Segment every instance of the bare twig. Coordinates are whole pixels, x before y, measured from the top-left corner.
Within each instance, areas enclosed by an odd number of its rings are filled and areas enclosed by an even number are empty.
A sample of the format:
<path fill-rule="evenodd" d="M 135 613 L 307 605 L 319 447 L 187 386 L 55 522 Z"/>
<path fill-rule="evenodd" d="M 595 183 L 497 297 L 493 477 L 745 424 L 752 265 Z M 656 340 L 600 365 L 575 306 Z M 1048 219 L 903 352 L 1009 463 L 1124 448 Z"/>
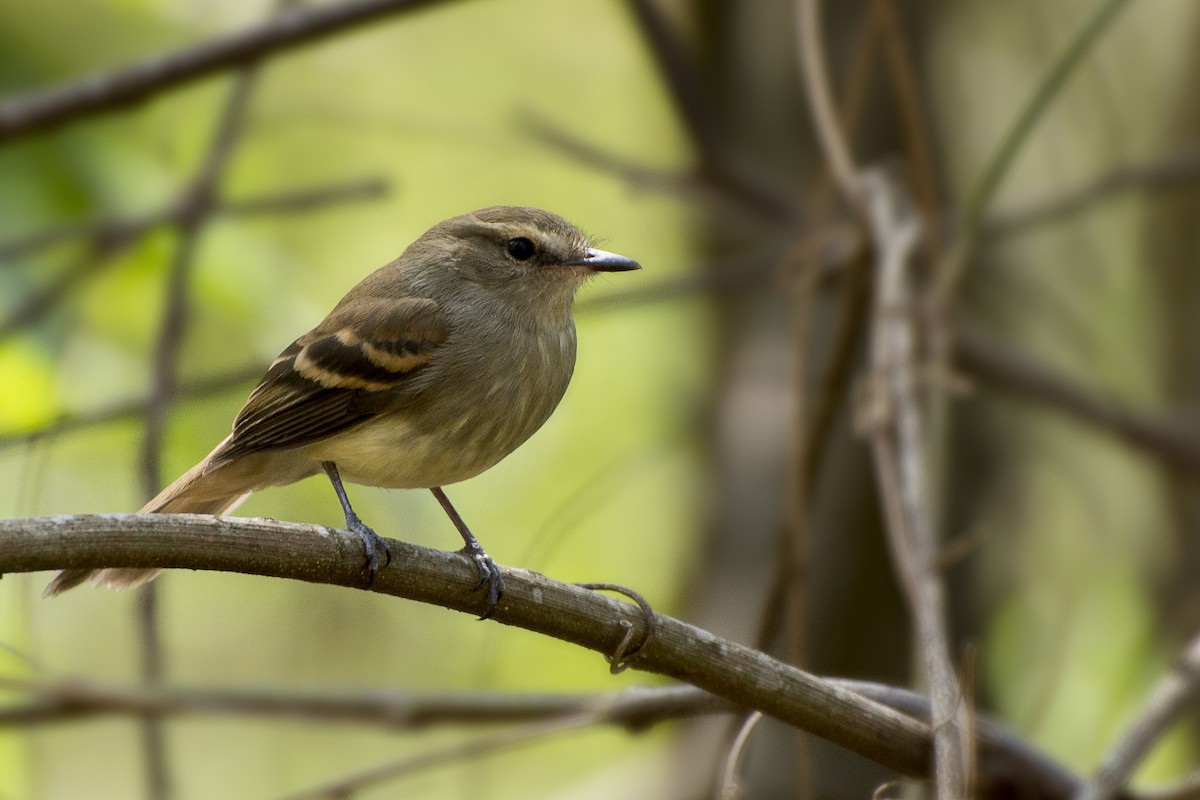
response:
<path fill-rule="evenodd" d="M 176 203 L 154 213 L 128 218 L 101 217 L 69 223 L 16 238 L 0 244 L 0 263 L 11 262 L 23 256 L 76 239 L 90 240 L 92 246 L 103 252 L 118 250 L 158 226 L 180 223 L 186 209 L 184 205 Z M 389 185 L 383 178 L 369 177 L 309 187 L 280 191 L 242 199 L 216 202 L 210 216 L 235 218 L 287 213 L 301 213 L 347 202 L 378 199 L 386 195 Z"/>
<path fill-rule="evenodd" d="M 633 161 L 603 150 L 575 136 L 536 114 L 528 113 L 522 116 L 522 123 L 529 135 L 542 144 L 577 162 L 620 178 L 634 188 L 698 200 L 713 207 L 719 220 L 724 213 L 731 212 L 745 218 L 777 224 L 786 223 L 795 215 L 786 199 L 779 197 L 766 204 L 760 201 L 748 202 L 745 192 L 733 191 L 729 183 L 715 179 L 713 173 L 703 170 L 687 172 L 656 167 Z"/>
<path fill-rule="evenodd" d="M 753 712 L 746 716 L 738 730 L 726 755 L 721 772 L 717 795 L 718 800 L 739 800 L 743 795 L 738 776 L 738 766 L 749 739 L 754 730 L 763 719 L 763 715 L 759 712 Z"/>
<path fill-rule="evenodd" d="M 670 96 L 697 153 L 703 179 L 764 216 L 777 220 L 785 220 L 792 216 L 791 204 L 758 176 L 735 164 L 710 95 L 703 83 L 694 58 L 688 53 L 680 36 L 674 31 L 654 0 L 626 0 L 667 86 Z"/>
<path fill-rule="evenodd" d="M 1171 671 L 1162 677 L 1132 723 L 1105 756 L 1093 779 L 1081 789 L 1077 796 L 1078 800 L 1111 800 L 1119 794 L 1142 761 L 1200 691 L 1200 635 L 1197 635 L 1186 647 Z"/>
<path fill-rule="evenodd" d="M 656 688 L 636 687 L 618 692 L 598 693 L 415 693 L 384 690 L 326 693 L 287 691 L 274 688 L 253 690 L 206 689 L 174 689 L 159 687 L 111 687 L 76 681 L 38 682 L 0 677 L 0 687 L 38 698 L 0 708 L 0 727 L 68 722 L 103 715 L 145 716 L 150 715 L 232 715 L 294 720 L 322 725 L 333 722 L 372 725 L 390 729 L 411 730 L 443 725 L 512 723 L 557 719 L 588 713 L 603 713 L 604 723 L 639 729 L 667 719 L 736 711 L 739 707 L 691 686 Z"/>
<path fill-rule="evenodd" d="M 933 708 L 937 789 L 940 800 L 964 797 L 967 777 L 958 723 L 959 687 L 950 661 L 941 578 L 936 569 L 936 537 L 930 505 L 929 464 L 917 385 L 916 310 L 909 287 L 911 254 L 918 240 L 920 227 L 915 208 L 898 183 L 881 172 L 869 172 L 861 179 L 877 254 L 874 311 L 871 330 L 871 372 L 862 426 L 869 438 L 886 520 L 886 530 L 893 560 L 912 612 Z"/>
<path fill-rule="evenodd" d="M 247 65 L 400 12 L 414 11 L 438 4 L 439 0 L 346 0 L 312 6 L 290 7 L 259 25 L 178 51 L 150 58 L 106 74 L 93 75 L 55 87 L 9 98 L 0 102 L 0 145 L 78 119 L 136 105 L 162 92 L 179 87 L 222 71 Z"/>
<path fill-rule="evenodd" d="M 0 433 L 0 450 L 10 447 L 86 430 L 101 425 L 141 418 L 146 412 L 149 401 L 144 398 L 116 403 L 108 407 L 85 413 L 63 415 L 42 428 L 25 432 Z M 255 364 L 221 374 L 180 383 L 176 392 L 176 398 L 201 399 L 221 394 L 246 385 L 262 376 L 265 372 L 267 364 Z"/>
<path fill-rule="evenodd" d="M 840 189 L 855 210 L 860 210 L 863 202 L 858 172 L 852 152 L 837 114 L 828 76 L 821 28 L 819 0 L 797 0 L 796 7 L 797 41 L 796 52 L 799 63 L 799 69 L 818 142 L 824 155 L 826 163 Z"/>
<path fill-rule="evenodd" d="M 571 718 L 533 724 L 517 729 L 472 738 L 465 741 L 436 748 L 359 772 L 314 788 L 286 795 L 279 800 L 343 800 L 374 786 L 424 770 L 498 752 L 564 733 L 593 727 L 603 721 L 600 714 L 583 714 Z"/>
<path fill-rule="evenodd" d="M 1047 366 L 1013 351 L 977 327 L 960 321 L 956 328 L 956 365 L 969 375 L 1007 393 L 1049 406 L 1177 469 L 1200 475 L 1200 431 L 1183 425 L 1181 420 L 1134 411 L 1114 399 L 1078 387 Z"/>
<path fill-rule="evenodd" d="M 1120 167 L 1059 194 L 1036 200 L 1023 202 L 1018 210 L 992 215 L 983 225 L 980 236 L 989 240 L 1007 237 L 1047 224 L 1051 224 L 1073 216 L 1119 193 L 1135 190 L 1155 190 L 1193 184 L 1200 178 L 1200 145 L 1194 145 L 1155 161 Z"/>

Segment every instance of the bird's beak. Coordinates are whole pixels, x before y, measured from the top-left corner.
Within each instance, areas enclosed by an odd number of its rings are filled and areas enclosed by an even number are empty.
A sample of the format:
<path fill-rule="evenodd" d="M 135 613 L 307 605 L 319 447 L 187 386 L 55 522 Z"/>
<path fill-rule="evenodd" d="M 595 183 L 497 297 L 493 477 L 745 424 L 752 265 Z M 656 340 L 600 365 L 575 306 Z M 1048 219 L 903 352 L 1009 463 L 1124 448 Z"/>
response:
<path fill-rule="evenodd" d="M 613 253 L 593 248 L 588 250 L 585 258 L 560 262 L 564 266 L 586 266 L 597 272 L 612 272 L 636 270 L 642 268 L 639 263 L 626 257 Z"/>

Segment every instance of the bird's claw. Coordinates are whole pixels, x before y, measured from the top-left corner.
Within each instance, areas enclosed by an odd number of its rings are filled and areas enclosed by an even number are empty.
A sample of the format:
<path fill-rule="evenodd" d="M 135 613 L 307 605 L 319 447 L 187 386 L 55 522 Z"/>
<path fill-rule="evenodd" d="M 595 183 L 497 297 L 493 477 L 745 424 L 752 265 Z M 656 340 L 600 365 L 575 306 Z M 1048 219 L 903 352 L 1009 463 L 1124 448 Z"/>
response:
<path fill-rule="evenodd" d="M 504 592 L 504 581 L 499 568 L 490 556 L 477 543 L 473 546 L 469 544 L 456 551 L 474 565 L 479 573 L 479 580 L 474 589 L 486 587 L 485 610 L 479 619 L 484 620 L 489 618 L 494 612 Z"/>
<path fill-rule="evenodd" d="M 391 553 L 387 540 L 381 537 L 358 518 L 348 521 L 348 528 L 361 539 L 365 553 L 365 562 L 362 570 L 366 574 L 365 586 L 370 587 L 380 567 L 380 551 L 383 556 L 382 563 L 383 567 L 389 566 L 391 559 Z"/>

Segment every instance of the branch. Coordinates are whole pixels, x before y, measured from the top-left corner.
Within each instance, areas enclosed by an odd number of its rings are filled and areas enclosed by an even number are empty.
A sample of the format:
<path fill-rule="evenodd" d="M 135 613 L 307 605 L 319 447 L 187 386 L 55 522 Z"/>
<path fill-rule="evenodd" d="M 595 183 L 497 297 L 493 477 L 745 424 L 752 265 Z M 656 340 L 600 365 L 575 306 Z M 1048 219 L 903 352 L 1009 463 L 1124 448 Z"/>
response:
<path fill-rule="evenodd" d="M 1078 800 L 1110 800 L 1117 796 L 1154 745 L 1180 716 L 1187 705 L 1200 690 L 1200 636 L 1196 636 L 1187 646 L 1174 668 L 1159 681 L 1145 705 L 1125 734 L 1112 748 L 1104 758 L 1094 778 L 1077 794 Z"/>
<path fill-rule="evenodd" d="M 986 381 L 1002 391 L 1049 406 L 1177 469 L 1200 475 L 1200 436 L 1165 416 L 1145 414 L 1130 409 L 1114 399 L 1078 387 L 1047 366 L 1008 348 L 977 327 L 960 321 L 956 328 L 955 360 L 958 367 L 973 377 Z"/>
<path fill-rule="evenodd" d="M 794 216 L 791 203 L 759 175 L 752 173 L 732 158 L 732 151 L 710 91 L 706 87 L 696 59 L 689 53 L 680 35 L 672 27 L 656 0 L 625 0 L 629 9 L 665 83 L 668 93 L 697 154 L 703 179 L 762 216 L 780 222 L 786 222 Z"/>
<path fill-rule="evenodd" d="M 363 770 L 316 787 L 285 795 L 278 800 L 345 800 L 382 783 L 404 777 L 423 770 L 489 754 L 565 733 L 589 728 L 604 721 L 602 713 L 590 713 L 558 720 L 531 724 L 520 729 L 489 734 L 434 748 Z"/>
<path fill-rule="evenodd" d="M 103 252 L 115 250 L 158 226 L 180 223 L 185 208 L 176 203 L 153 213 L 134 217 L 99 217 L 69 223 L 18 237 L 0 244 L 0 262 L 13 261 L 22 256 L 75 239 L 86 239 Z M 386 180 L 375 176 L 264 194 L 239 200 L 217 201 L 211 211 L 212 216 L 247 217 L 285 213 L 302 213 L 345 202 L 380 199 L 388 194 L 389 186 Z"/>
<path fill-rule="evenodd" d="M 869 439 L 886 523 L 885 530 L 893 561 L 909 605 L 933 704 L 938 800 L 966 797 L 968 774 L 959 725 L 960 689 L 951 663 L 943 587 L 936 563 L 936 536 L 929 481 L 930 459 L 916 376 L 918 369 L 916 309 L 909 284 L 911 278 L 910 261 L 921 231 L 916 209 L 899 181 L 878 170 L 855 178 L 862 187 L 876 253 L 875 298 L 870 331 L 871 371 L 863 428 Z"/>
<path fill-rule="evenodd" d="M 86 413 L 61 415 L 51 423 L 33 431 L 0 433 L 0 450 L 10 447 L 87 429 L 100 425 L 140 418 L 145 413 L 150 401 L 144 398 L 119 402 L 105 408 Z M 264 364 L 253 364 L 226 373 L 195 379 L 180 384 L 177 391 L 177 397 L 201 399 L 220 394 L 244 386 L 262 377 L 268 366 Z"/>
<path fill-rule="evenodd" d="M 1200 178 L 1200 145 L 1194 145 L 1154 161 L 1135 165 L 1119 167 L 1057 195 L 1022 203 L 1019 210 L 992 215 L 982 226 L 981 235 L 984 239 L 997 239 L 1028 231 L 1039 226 L 1056 222 L 1075 215 L 1095 204 L 1123 191 L 1164 189 L 1193 183 Z"/>
<path fill-rule="evenodd" d="M 74 721 L 101 715 L 147 716 L 176 715 L 232 715 L 294 720 L 319 724 L 334 722 L 373 725 L 389 729 L 411 730 L 446 724 L 486 724 L 543 721 L 603 711 L 604 723 L 639 729 L 663 720 L 735 711 L 737 706 L 692 686 L 658 688 L 636 687 L 618 692 L 592 693 L 414 693 L 385 690 L 318 694 L 283 690 L 173 689 L 158 687 L 106 687 L 72 680 L 49 683 L 0 678 L 0 688 L 35 696 L 36 700 L 0 708 L 0 726 L 24 726 Z"/>
<path fill-rule="evenodd" d="M 349 0 L 302 8 L 288 8 L 259 25 L 174 52 L 150 58 L 113 71 L 0 101 L 0 145 L 82 118 L 134 106 L 168 90 L 180 87 L 222 71 L 250 64 L 400 12 L 414 11 L 436 4 L 440 0 Z"/>
<path fill-rule="evenodd" d="M 22 572 L 65 568 L 150 567 L 223 570 L 351 587 L 361 582 L 361 541 L 353 534 L 313 525 L 195 515 L 77 515 L 0 521 L 0 572 Z M 906 775 L 923 776 L 928 770 L 930 729 L 926 724 L 845 688 L 771 659 L 765 655 L 659 613 L 656 637 L 631 666 L 689 683 L 739 706 L 755 709 L 820 736 Z M 606 654 L 612 652 L 632 625 L 636 637 L 645 630 L 640 611 L 634 606 L 524 570 L 506 568 L 506 593 L 494 616 L 495 621 L 540 633 Z M 458 555 L 391 540 L 392 564 L 378 573 L 370 590 L 475 614 L 481 609 L 475 569 Z M 1027 764 L 980 775 L 981 794 L 1003 785 L 1024 787 L 1024 796 L 1066 800 L 1076 784 L 1060 772 L 1013 785 L 1011 775 L 1030 775 Z"/>

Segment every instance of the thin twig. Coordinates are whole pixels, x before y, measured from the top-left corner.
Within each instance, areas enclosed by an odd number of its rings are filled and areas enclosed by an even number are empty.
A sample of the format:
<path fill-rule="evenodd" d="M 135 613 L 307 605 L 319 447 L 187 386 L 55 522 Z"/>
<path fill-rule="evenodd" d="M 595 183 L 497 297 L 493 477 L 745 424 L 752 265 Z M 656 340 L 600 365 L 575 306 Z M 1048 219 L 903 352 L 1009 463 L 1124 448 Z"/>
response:
<path fill-rule="evenodd" d="M 797 45 L 795 51 L 813 125 L 827 166 L 845 197 L 855 210 L 861 210 L 862 201 L 858 170 L 850 147 L 839 119 L 831 91 L 821 29 L 819 0 L 796 0 Z"/>
<path fill-rule="evenodd" d="M 968 375 L 1006 393 L 1048 406 L 1174 468 L 1200 475 L 1200 429 L 1184 426 L 1182 418 L 1177 419 L 1135 411 L 1114 399 L 1077 386 L 1057 372 L 1028 356 L 1016 352 L 976 326 L 960 321 L 956 327 L 955 364 Z"/>
<path fill-rule="evenodd" d="M 786 221 L 792 214 L 791 204 L 757 175 L 752 174 L 730 157 L 731 150 L 710 94 L 705 87 L 695 60 L 687 51 L 681 38 L 674 30 L 654 0 L 627 0 L 627 4 L 667 86 L 668 92 L 697 153 L 703 179 L 768 218 Z"/>
<path fill-rule="evenodd" d="M 178 202 L 153 213 L 129 218 L 105 216 L 73 222 L 25 235 L 0 244 L 0 263 L 9 262 L 47 248 L 77 239 L 90 240 L 92 246 L 105 251 L 119 249 L 159 226 L 180 224 L 186 207 Z M 225 217 L 238 218 L 277 214 L 301 213 L 353 201 L 379 199 L 386 196 L 390 186 L 384 178 L 369 177 L 269 193 L 238 200 L 218 201 L 211 210 L 211 218 Z"/>
<path fill-rule="evenodd" d="M 45 439 L 50 439 L 112 423 L 139 419 L 145 414 L 149 402 L 146 398 L 117 402 L 107 407 L 88 412 L 64 414 L 41 428 L 29 431 L 0 433 L 0 450 Z M 255 364 L 216 375 L 182 382 L 177 386 L 176 399 L 204 399 L 243 387 L 262 376 L 267 369 L 267 364 Z"/>
<path fill-rule="evenodd" d="M 720 783 L 717 793 L 718 800 L 739 800 L 743 795 L 738 776 L 738 767 L 747 744 L 751 735 L 763 718 L 761 712 L 753 712 L 744 719 L 727 751 L 720 776 Z"/>
<path fill-rule="evenodd" d="M 698 200 L 714 208 L 719 220 L 728 211 L 760 223 L 764 221 L 777 225 L 789 222 L 796 214 L 782 194 L 765 203 L 761 197 L 751 202 L 744 191 L 735 191 L 727 181 L 717 180 L 712 172 L 703 170 L 687 172 L 646 165 L 606 151 L 575 136 L 533 112 L 522 115 L 521 122 L 527 133 L 538 142 L 577 162 L 617 177 L 636 189 L 683 197 L 693 201 Z"/>
<path fill-rule="evenodd" d="M 382 783 L 410 775 L 428 769 L 491 754 L 561 734 L 593 727 L 601 722 L 600 714 L 583 714 L 568 719 L 537 723 L 517 729 L 475 737 L 462 742 L 435 748 L 358 772 L 317 787 L 285 795 L 279 800 L 344 800 Z"/>
<path fill-rule="evenodd" d="M 1135 190 L 1157 190 L 1193 184 L 1200 178 L 1200 145 L 1194 145 L 1154 161 L 1119 167 L 1058 194 L 1030 201 L 1023 201 L 1019 209 L 992 215 L 983 225 L 981 235 L 984 239 L 992 240 L 1013 236 L 1047 224 L 1052 224 L 1072 217 L 1103 201 L 1123 192 Z"/>
<path fill-rule="evenodd" d="M 345 0 L 341 2 L 287 8 L 263 23 L 174 52 L 154 57 L 102 74 L 94 74 L 73 82 L 0 100 L 0 145 L 49 129 L 67 122 L 136 105 L 164 92 L 223 71 L 248 65 L 401 12 L 414 11 L 439 4 L 439 0 Z"/>
<path fill-rule="evenodd" d="M 1104 757 L 1094 777 L 1077 793 L 1077 800 L 1111 800 L 1119 794 L 1143 760 L 1200 691 L 1200 635 L 1196 635 L 1186 647 L 1171 671 L 1162 677 L 1132 723 Z"/>
<path fill-rule="evenodd" d="M 202 716 L 225 715 L 291 720 L 320 725 L 335 723 L 371 725 L 394 730 L 412 730 L 449 725 L 473 725 L 540 721 L 603 712 L 605 723 L 638 730 L 666 719 L 737 711 L 738 707 L 691 686 L 657 688 L 639 687 L 608 693 L 417 693 L 388 690 L 313 693 L 266 688 L 254 690 L 208 689 L 177 689 L 143 686 L 113 687 L 72 680 L 50 682 L 0 678 L 0 687 L 37 698 L 0 707 L 0 726 L 24 726 L 70 722 L 102 715 L 145 716 Z"/>

